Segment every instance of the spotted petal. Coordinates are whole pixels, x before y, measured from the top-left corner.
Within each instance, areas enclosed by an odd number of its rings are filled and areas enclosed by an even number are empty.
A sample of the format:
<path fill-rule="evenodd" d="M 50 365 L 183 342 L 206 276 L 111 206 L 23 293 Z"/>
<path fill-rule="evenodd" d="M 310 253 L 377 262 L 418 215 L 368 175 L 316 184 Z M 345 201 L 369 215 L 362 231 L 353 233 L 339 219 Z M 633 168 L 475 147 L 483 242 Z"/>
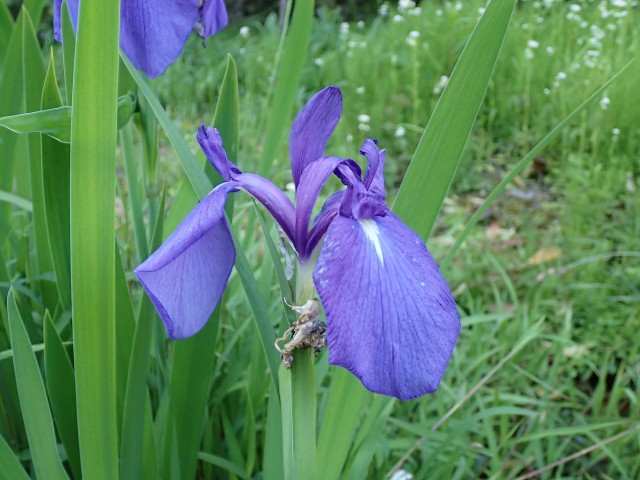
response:
<path fill-rule="evenodd" d="M 291 128 L 290 141 L 290 155 L 293 180 L 296 187 L 306 167 L 321 158 L 329 138 L 338 122 L 342 111 L 342 96 L 338 87 L 333 86 L 325 88 L 313 96 L 297 116 Z"/>
<path fill-rule="evenodd" d="M 195 334 L 202 328 L 218 303 L 226 286 L 235 258 L 235 250 L 224 212 L 224 206 L 228 192 L 234 188 L 233 183 L 223 183 L 217 187 L 199 203 L 164 243 L 161 247 L 157 250 L 134 271 L 160 315 L 169 336 L 173 339 L 185 338 Z"/>
<path fill-rule="evenodd" d="M 344 367 L 356 375 L 369 390 L 401 399 L 411 399 L 436 390 L 447 366 L 460 329 L 459 316 L 451 293 L 436 264 L 421 239 L 390 212 L 387 216 L 364 220 L 337 216 L 330 225 L 314 273 L 314 281 L 327 315 L 327 335 L 330 363 Z"/>

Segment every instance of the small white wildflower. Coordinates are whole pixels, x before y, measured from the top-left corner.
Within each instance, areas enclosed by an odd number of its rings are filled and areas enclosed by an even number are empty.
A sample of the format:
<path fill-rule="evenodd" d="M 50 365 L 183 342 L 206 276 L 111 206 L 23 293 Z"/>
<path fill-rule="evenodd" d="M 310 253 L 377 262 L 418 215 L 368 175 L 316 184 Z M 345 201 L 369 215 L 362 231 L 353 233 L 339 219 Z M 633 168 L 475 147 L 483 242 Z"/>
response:
<path fill-rule="evenodd" d="M 346 141 L 349 142 L 353 142 L 353 136 L 350 134 L 349 133 L 346 137 Z"/>
<path fill-rule="evenodd" d="M 407 13 L 412 16 L 418 16 L 420 15 L 422 11 L 421 7 L 415 7 L 415 8 L 408 10 L 408 12 Z"/>
<path fill-rule="evenodd" d="M 559 81 L 564 80 L 567 78 L 567 74 L 565 72 L 561 71 L 560 73 L 559 71 L 555 78 Z"/>
<path fill-rule="evenodd" d="M 441 9 L 437 9 L 435 13 L 436 13 L 437 16 L 442 16 L 443 14 L 443 10 Z"/>
<path fill-rule="evenodd" d="M 285 189 L 290 192 L 294 193 L 295 191 L 295 184 L 292 182 L 290 182 L 285 185 Z"/>
<path fill-rule="evenodd" d="M 356 93 L 360 95 L 364 94 L 365 90 L 365 88 L 364 86 L 360 86 L 356 88 Z"/>
<path fill-rule="evenodd" d="M 349 23 L 345 22 L 342 22 L 340 25 L 340 33 L 344 35 L 349 33 L 350 29 Z"/>
<path fill-rule="evenodd" d="M 556 89 L 557 88 L 560 86 L 560 82 L 559 81 L 555 81 L 553 85 Z"/>
<path fill-rule="evenodd" d="M 241 55 L 245 55 L 246 53 L 246 49 L 243 47 L 241 47 L 238 52 Z"/>
<path fill-rule="evenodd" d="M 625 0 L 611 0 L 611 2 L 612 6 L 620 8 L 625 8 L 627 5 L 627 1 Z"/>
<path fill-rule="evenodd" d="M 400 138 L 404 136 L 405 136 L 406 132 L 405 128 L 401 126 L 398 126 L 395 131 L 394 134 L 395 137 Z"/>
<path fill-rule="evenodd" d="M 462 3 L 458 1 L 454 5 L 454 10 L 459 11 L 461 11 L 463 7 Z"/>
<path fill-rule="evenodd" d="M 599 104 L 602 109 L 605 110 L 607 109 L 610 103 L 610 99 L 609 98 L 605 96 L 600 100 Z"/>
<path fill-rule="evenodd" d="M 360 123 L 368 123 L 370 122 L 370 118 L 369 115 L 365 114 L 360 114 L 357 118 Z"/>
<path fill-rule="evenodd" d="M 401 15 L 396 14 L 395 16 L 394 14 L 393 21 L 395 23 L 400 23 L 404 21 L 404 17 Z"/>
<path fill-rule="evenodd" d="M 415 7 L 415 2 L 411 0 L 399 0 L 398 5 L 398 9 L 401 10 L 407 10 L 411 8 Z"/>
<path fill-rule="evenodd" d="M 618 128 L 613 128 L 612 130 L 612 134 L 615 136 L 619 135 L 620 133 L 620 129 Z"/>
<path fill-rule="evenodd" d="M 583 29 L 587 28 L 589 24 L 587 21 L 582 21 L 580 25 Z"/>
<path fill-rule="evenodd" d="M 350 40 L 348 43 L 348 47 L 351 48 L 355 48 L 357 44 L 354 40 Z"/>
<path fill-rule="evenodd" d="M 363 21 L 358 21 L 357 24 L 358 28 L 363 29 L 365 26 L 365 22 Z"/>
<path fill-rule="evenodd" d="M 523 23 L 521 26 L 521 27 L 523 30 L 527 30 L 529 29 L 529 25 L 527 23 Z"/>
<path fill-rule="evenodd" d="M 546 48 L 546 52 L 551 55 L 554 53 L 554 48 L 550 46 L 549 46 L 547 47 Z"/>
<path fill-rule="evenodd" d="M 388 15 L 389 11 L 389 6 L 386 4 L 382 4 L 380 7 L 378 12 L 381 17 L 385 17 Z"/>
<path fill-rule="evenodd" d="M 415 38 L 409 37 L 406 40 L 406 42 L 409 46 L 414 47 L 416 47 L 417 46 L 417 42 Z"/>
<path fill-rule="evenodd" d="M 370 126 L 368 124 L 362 123 L 358 125 L 358 129 L 364 132 L 366 132 L 370 130 Z"/>
<path fill-rule="evenodd" d="M 316 58 L 314 61 L 315 65 L 319 67 L 322 67 L 324 64 L 324 60 L 321 58 Z"/>
<path fill-rule="evenodd" d="M 550 90 L 549 88 L 545 88 L 544 87 L 543 92 L 545 95 L 549 95 L 550 94 Z"/>
<path fill-rule="evenodd" d="M 603 39 L 605 35 L 605 31 L 598 26 L 596 25 L 591 25 L 590 27 L 590 31 L 594 38 L 595 38 L 599 40 Z"/>
<path fill-rule="evenodd" d="M 524 55 L 526 59 L 530 60 L 534 58 L 534 54 L 532 50 L 530 48 L 526 48 L 524 51 Z"/>
<path fill-rule="evenodd" d="M 581 11 L 582 9 L 583 8 L 579 5 L 577 4 L 573 4 L 569 7 L 571 11 L 576 13 Z"/>
<path fill-rule="evenodd" d="M 250 33 L 250 30 L 248 26 L 242 26 L 239 31 L 240 36 L 241 36 L 245 38 L 249 37 Z"/>
<path fill-rule="evenodd" d="M 539 46 L 540 45 L 538 41 L 534 40 L 528 40 L 527 45 L 528 47 L 533 49 L 537 49 Z"/>
<path fill-rule="evenodd" d="M 390 480 L 411 480 L 415 477 L 410 473 L 402 469 L 398 469 L 393 475 Z"/>
<path fill-rule="evenodd" d="M 485 11 L 485 8 L 484 7 L 480 7 L 479 9 L 478 7 L 478 11 L 477 9 L 479 15 L 483 15 Z"/>
<path fill-rule="evenodd" d="M 409 32 L 409 37 L 414 38 L 418 38 L 420 36 L 420 32 L 415 30 Z"/>

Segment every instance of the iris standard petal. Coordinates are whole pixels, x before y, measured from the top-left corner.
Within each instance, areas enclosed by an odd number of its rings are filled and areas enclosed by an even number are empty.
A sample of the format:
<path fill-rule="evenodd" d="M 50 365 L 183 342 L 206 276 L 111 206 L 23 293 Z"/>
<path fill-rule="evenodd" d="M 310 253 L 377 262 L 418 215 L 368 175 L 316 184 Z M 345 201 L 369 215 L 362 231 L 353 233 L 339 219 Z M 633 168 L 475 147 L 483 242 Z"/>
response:
<path fill-rule="evenodd" d="M 306 246 L 308 237 L 309 224 L 314 206 L 318 198 L 320 191 L 337 166 L 349 160 L 338 157 L 323 157 L 319 160 L 307 165 L 300 179 L 298 187 L 296 189 L 296 208 L 295 231 L 296 243 L 294 247 L 303 261 L 307 250 Z"/>
<path fill-rule="evenodd" d="M 377 141 L 371 139 L 367 139 L 362 146 L 359 152 L 366 157 L 368 161 L 368 166 L 365 174 L 364 183 L 367 190 L 384 200 L 385 196 L 384 175 L 385 150 L 377 147 Z"/>
<path fill-rule="evenodd" d="M 307 166 L 321 158 L 328 141 L 339 120 L 342 110 L 342 95 L 338 87 L 332 86 L 325 88 L 314 95 L 299 113 L 293 123 L 290 136 L 290 154 L 292 174 L 294 183 L 297 187 L 303 172 Z"/>
<path fill-rule="evenodd" d="M 314 273 L 314 282 L 326 311 L 327 321 L 327 335 L 330 363 L 344 367 L 356 375 L 369 390 L 401 399 L 412 399 L 436 390 L 443 375 L 460 330 L 459 316 L 451 293 L 436 264 L 421 239 L 390 212 L 387 216 L 368 220 L 358 220 L 341 216 L 335 217 L 329 228 Z"/>
<path fill-rule="evenodd" d="M 201 125 L 196 136 L 198 142 L 206 156 L 212 165 L 225 181 L 230 181 L 234 174 L 240 174 L 241 170 L 232 162 L 228 158 L 223 146 L 222 138 L 218 130 L 212 127 Z"/>
<path fill-rule="evenodd" d="M 228 192 L 234 188 L 233 183 L 222 183 L 201 201 L 162 245 L 151 256 L 135 269 L 136 274 L 160 315 L 169 336 L 173 339 L 185 338 L 195 334 L 202 328 L 217 305 L 225 288 L 235 260 L 235 250 L 224 212 L 224 206 Z"/>
<path fill-rule="evenodd" d="M 61 6 L 64 0 L 54 0 L 53 24 L 54 34 L 54 39 L 59 42 L 62 42 L 61 15 Z M 69 12 L 69 16 L 75 29 L 77 25 L 78 8 L 78 4 L 79 0 L 67 0 L 67 8 Z"/>
<path fill-rule="evenodd" d="M 228 17 L 226 8 L 223 0 L 204 0 L 201 7 L 200 16 L 200 21 L 202 22 L 204 27 L 203 32 L 204 37 L 213 35 L 223 28 L 225 28 L 228 22 Z"/>
<path fill-rule="evenodd" d="M 306 254 L 304 255 L 307 259 L 312 255 L 313 251 L 322 237 L 323 237 L 333 219 L 339 212 L 340 206 L 345 190 L 339 190 L 341 191 L 334 192 L 325 202 L 320 212 L 313 221 L 313 225 L 309 233 L 306 248 Z"/>

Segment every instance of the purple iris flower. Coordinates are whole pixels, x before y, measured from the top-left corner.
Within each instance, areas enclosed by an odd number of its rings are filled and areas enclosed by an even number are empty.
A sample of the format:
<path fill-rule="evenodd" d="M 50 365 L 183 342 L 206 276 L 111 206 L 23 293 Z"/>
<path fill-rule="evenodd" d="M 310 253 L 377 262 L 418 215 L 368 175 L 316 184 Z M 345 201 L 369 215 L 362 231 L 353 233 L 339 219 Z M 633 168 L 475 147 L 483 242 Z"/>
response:
<path fill-rule="evenodd" d="M 363 179 L 359 166 L 353 160 L 323 155 L 326 144 L 341 115 L 342 99 L 338 87 L 328 87 L 317 93 L 297 116 L 291 129 L 290 150 L 292 174 L 296 190 L 296 207 L 272 182 L 256 175 L 243 172 L 227 158 L 219 133 L 214 128 L 200 127 L 197 138 L 207 157 L 225 180 L 200 202 L 162 246 L 134 271 L 159 312 L 171 339 L 186 338 L 201 329 L 220 300 L 235 260 L 235 250 L 224 212 L 224 205 L 229 192 L 244 190 L 263 204 L 277 222 L 295 250 L 300 264 L 299 276 L 313 269 L 312 279 L 326 312 L 329 362 L 352 371 L 370 391 L 405 399 L 414 398 L 436 390 L 443 375 L 460 330 L 459 316 L 450 290 L 422 240 L 385 206 L 383 170 L 385 154 L 372 140 L 367 140 L 361 150 L 369 164 Z M 325 182 L 334 172 L 347 187 L 331 195 L 314 221 L 310 222 L 314 205 Z M 297 298 L 301 305 L 310 298 Z"/>
<path fill-rule="evenodd" d="M 143 71 L 151 78 L 156 77 L 164 72 L 168 66 L 176 60 L 195 26 L 203 37 L 213 35 L 226 26 L 228 22 L 227 12 L 223 0 L 121 0 L 120 46 L 135 66 Z M 61 23 L 60 16 L 62 0 L 54 0 L 54 36 L 57 41 L 62 42 Z M 66 0 L 72 24 L 76 28 L 77 24 L 79 0 Z"/>

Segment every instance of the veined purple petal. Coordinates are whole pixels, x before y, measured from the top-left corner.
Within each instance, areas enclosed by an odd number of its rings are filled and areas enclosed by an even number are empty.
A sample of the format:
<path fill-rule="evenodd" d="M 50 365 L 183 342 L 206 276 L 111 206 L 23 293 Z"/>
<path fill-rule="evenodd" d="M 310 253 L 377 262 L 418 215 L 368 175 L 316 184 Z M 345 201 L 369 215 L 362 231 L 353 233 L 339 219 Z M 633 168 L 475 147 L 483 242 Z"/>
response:
<path fill-rule="evenodd" d="M 307 165 L 300 179 L 298 187 L 296 189 L 296 207 L 295 236 L 296 242 L 294 246 L 303 260 L 307 251 L 306 245 L 308 236 L 309 223 L 313 209 L 322 188 L 338 165 L 348 160 L 338 157 L 322 157 L 321 159 Z"/>
<path fill-rule="evenodd" d="M 207 0 L 200 6 L 199 0 L 121 0 L 120 37 L 120 46 L 134 65 L 145 72 L 151 78 L 160 75 L 180 54 L 197 20 L 202 19 L 204 26 L 204 36 L 212 35 L 227 25 L 227 14 L 222 0 Z M 61 42 L 60 15 L 60 6 L 63 0 L 54 0 L 54 37 Z M 67 0 L 72 25 L 77 28 L 78 6 L 79 0 Z"/>
<path fill-rule="evenodd" d="M 177 59 L 193 28 L 199 13 L 199 0 L 121 0 L 121 9 L 120 46 L 134 65 L 145 72 L 151 79 L 163 73 L 166 68 Z"/>
<path fill-rule="evenodd" d="M 369 390 L 405 400 L 418 397 L 436 390 L 443 375 L 460 330 L 459 316 L 450 290 L 421 239 L 391 213 L 386 216 L 368 220 L 358 220 L 341 216 L 335 217 L 328 230 L 314 273 L 314 281 L 327 315 L 327 335 L 330 363 L 344 367 L 356 375 Z"/>
<path fill-rule="evenodd" d="M 200 19 L 204 25 L 203 35 L 206 37 L 213 35 L 222 29 L 225 28 L 228 23 L 228 17 L 226 8 L 223 0 L 204 0 L 200 12 Z"/>
<path fill-rule="evenodd" d="M 196 136 L 198 142 L 206 156 L 212 165 L 225 181 L 230 181 L 234 175 L 242 173 L 240 169 L 228 159 L 226 152 L 222 145 L 222 139 L 218 130 L 212 127 L 201 125 Z"/>
<path fill-rule="evenodd" d="M 313 226 L 310 231 L 306 247 L 306 252 L 304 257 L 309 258 L 312 254 L 318 243 L 327 230 L 331 222 L 339 212 L 340 204 L 342 200 L 345 190 L 341 190 L 334 193 L 327 199 L 320 212 L 313 221 Z"/>
<path fill-rule="evenodd" d="M 339 88 L 333 86 L 325 88 L 313 96 L 297 116 L 291 128 L 290 141 L 290 154 L 292 174 L 294 183 L 297 187 L 304 170 L 310 164 L 321 158 L 329 138 L 338 122 L 342 111 L 342 96 Z"/>
<path fill-rule="evenodd" d="M 385 199 L 384 172 L 383 173 L 385 158 L 385 149 L 380 150 L 377 145 L 377 141 L 369 139 L 367 139 L 362 146 L 359 152 L 366 157 L 368 161 L 368 167 L 365 174 L 364 183 L 367 190 L 378 196 L 383 200 Z"/>
<path fill-rule="evenodd" d="M 295 246 L 295 231 L 294 227 L 296 214 L 296 209 L 286 195 L 274 184 L 270 181 L 257 175 L 249 173 L 242 173 L 233 177 L 235 184 L 261 202 L 277 222 Z"/>
<path fill-rule="evenodd" d="M 222 183 L 201 201 L 162 245 L 151 256 L 135 269 L 136 274 L 160 315 L 169 336 L 173 339 L 185 338 L 195 334 L 202 328 L 217 305 L 225 288 L 235 260 L 235 250 L 224 212 L 224 206 L 228 192 L 234 188 L 233 183 Z"/>

